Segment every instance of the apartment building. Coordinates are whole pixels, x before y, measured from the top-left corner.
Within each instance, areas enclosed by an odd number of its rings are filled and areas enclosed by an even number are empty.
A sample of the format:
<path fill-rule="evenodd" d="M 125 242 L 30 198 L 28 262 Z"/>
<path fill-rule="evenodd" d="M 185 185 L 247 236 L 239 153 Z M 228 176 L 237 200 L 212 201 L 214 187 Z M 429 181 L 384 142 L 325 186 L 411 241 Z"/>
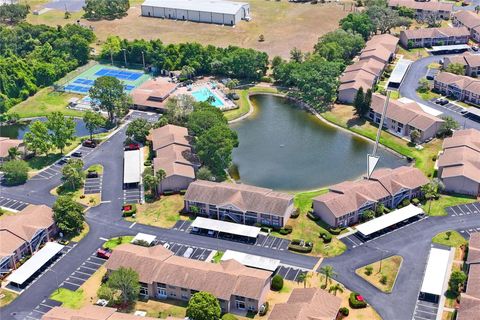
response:
<path fill-rule="evenodd" d="M 473 54 L 469 52 L 466 52 L 461 55 L 451 56 L 446 56 L 444 59 L 444 64 L 443 66 L 445 70 L 451 63 L 464 65 L 465 71 L 464 75 L 476 78 L 480 76 L 480 54 Z"/>
<path fill-rule="evenodd" d="M 348 226 L 359 222 L 362 214 L 367 210 L 375 210 L 378 205 L 382 204 L 386 207 L 391 208 L 395 208 L 405 199 L 412 199 L 421 195 L 421 187 L 429 182 L 428 178 L 417 168 L 403 166 L 395 169 L 380 169 L 375 171 L 370 179 L 364 179 L 356 181 L 347 181 L 330 187 L 328 193 L 318 196 L 313 199 L 314 214 L 333 227 L 344 226 Z"/>
<path fill-rule="evenodd" d="M 397 48 L 398 38 L 389 34 L 374 35 L 366 44 L 365 48 L 360 53 L 356 62 L 346 68 L 340 79 L 340 84 L 338 94 L 338 101 L 344 103 L 352 104 L 360 87 L 365 91 L 374 87 L 384 70 L 387 64 L 394 59 Z"/>
<path fill-rule="evenodd" d="M 188 301 L 193 294 L 200 291 L 205 291 L 214 295 L 218 300 L 223 312 L 242 313 L 249 311 L 256 312 L 265 301 L 269 290 L 272 272 L 246 267 L 234 260 L 228 260 L 218 263 L 212 263 L 175 256 L 172 252 L 160 245 L 152 247 L 145 247 L 128 244 L 124 244 L 115 248 L 111 256 L 105 265 L 107 272 L 117 270 L 121 267 L 132 268 L 138 273 L 141 286 L 140 294 L 146 298 L 169 299 Z"/>
<path fill-rule="evenodd" d="M 37 251 L 43 243 L 52 240 L 56 233 L 57 229 L 53 219 L 53 212 L 50 207 L 43 205 L 30 205 L 14 215 L 6 216 L 0 220 L 0 275 L 5 274 L 16 268 L 16 264 L 25 256 L 31 255 Z"/>
<path fill-rule="evenodd" d="M 461 294 L 460 301 L 460 305 L 457 311 L 457 315 L 456 320 L 465 320 L 476 319 L 480 313 L 480 232 L 476 232 L 471 234 L 468 247 L 468 254 L 466 264 L 467 265 L 468 277 L 465 292 Z"/>
<path fill-rule="evenodd" d="M 445 186 L 445 191 L 454 193 L 471 195 L 476 196 L 480 195 L 480 131 L 473 129 L 455 131 L 451 137 L 445 139 L 443 145 L 443 150 L 438 159 L 438 175 L 442 180 Z"/>
<path fill-rule="evenodd" d="M 420 133 L 420 137 L 419 142 L 423 142 L 435 137 L 444 120 L 423 111 L 423 110 L 416 102 L 404 103 L 398 100 L 390 100 L 387 109 L 383 125 L 383 129 L 388 131 L 393 134 L 402 138 L 410 139 L 410 133 L 416 129 Z M 368 117 L 374 122 L 378 124 L 380 123 L 386 97 L 376 94 L 372 95 L 372 101 L 368 115 Z"/>
<path fill-rule="evenodd" d="M 234 184 L 226 182 L 220 183 L 198 180 L 190 184 L 185 195 L 185 209 L 190 212 L 192 206 L 197 207 L 200 211 L 199 215 L 214 219 L 223 220 L 242 224 L 251 225 L 258 223 L 265 225 L 277 227 L 284 227 L 294 210 L 293 199 L 293 195 L 281 192 L 277 192 L 270 189 L 257 187 L 243 184 Z"/>
<path fill-rule="evenodd" d="M 421 2 L 413 0 L 388 0 L 388 6 L 392 8 L 397 8 L 404 7 L 412 9 L 415 11 L 415 18 L 418 20 L 423 20 L 431 15 L 435 15 L 437 19 L 442 19 L 449 20 L 453 10 L 453 4 L 451 3 L 435 1 L 429 1 Z"/>
<path fill-rule="evenodd" d="M 459 100 L 475 105 L 480 105 L 480 80 L 471 77 L 459 75 L 454 74 L 446 72 L 441 72 L 436 75 L 434 82 L 434 90 L 442 94 L 453 98 Z"/>
<path fill-rule="evenodd" d="M 440 28 L 428 28 L 404 30 L 400 32 L 400 42 L 404 48 L 412 48 L 427 47 L 448 45 L 467 44 L 469 40 L 470 33 L 466 27 L 442 27 Z"/>
<path fill-rule="evenodd" d="M 152 129 L 147 138 L 151 143 L 151 148 L 155 155 L 153 162 L 153 169 L 155 173 L 162 169 L 165 173 L 165 178 L 159 181 L 158 192 L 163 193 L 167 191 L 178 192 L 182 190 L 186 190 L 189 184 L 195 180 L 195 171 L 198 166 L 198 162 L 192 150 L 187 128 L 173 125 L 167 125 L 156 129 Z"/>
<path fill-rule="evenodd" d="M 453 26 L 458 27 L 465 27 L 469 30 L 471 38 L 476 41 L 480 41 L 480 15 L 472 11 L 465 10 L 461 10 L 454 13 L 452 17 L 452 22 Z"/>
<path fill-rule="evenodd" d="M 16 139 L 11 139 L 7 137 L 0 137 L 0 164 L 3 162 L 8 160 L 9 154 L 9 149 L 14 148 L 18 149 L 19 152 L 24 156 L 26 152 L 25 145 L 23 141 L 24 140 Z"/>
<path fill-rule="evenodd" d="M 158 320 L 158 318 L 139 316 L 131 314 L 117 312 L 116 308 L 105 307 L 94 305 L 88 305 L 78 309 L 71 309 L 64 307 L 55 307 L 51 309 L 42 316 L 42 320 L 114 320 Z M 179 320 L 181 319 L 169 317 L 165 320 L 173 320 L 177 319 Z"/>

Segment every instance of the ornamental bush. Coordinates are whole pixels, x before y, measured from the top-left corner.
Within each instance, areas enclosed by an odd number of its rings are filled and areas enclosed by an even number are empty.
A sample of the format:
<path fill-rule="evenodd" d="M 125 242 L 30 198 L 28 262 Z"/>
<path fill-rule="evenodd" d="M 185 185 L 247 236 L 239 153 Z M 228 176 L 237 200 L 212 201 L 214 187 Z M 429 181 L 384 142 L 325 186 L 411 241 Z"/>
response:
<path fill-rule="evenodd" d="M 237 317 L 230 313 L 227 313 L 223 315 L 221 319 L 224 320 L 238 320 L 238 318 Z"/>
<path fill-rule="evenodd" d="M 357 297 L 359 294 L 355 292 L 352 292 L 349 297 L 349 304 L 351 308 L 356 309 L 365 308 L 367 305 L 365 301 L 363 300 L 358 300 Z"/>
<path fill-rule="evenodd" d="M 342 315 L 346 317 L 347 316 L 349 315 L 349 309 L 347 307 L 343 307 L 339 309 L 339 311 Z"/>
<path fill-rule="evenodd" d="M 340 228 L 330 228 L 329 231 L 332 235 L 339 235 L 342 231 L 342 229 Z"/>
<path fill-rule="evenodd" d="M 271 285 L 271 289 L 274 291 L 279 291 L 283 288 L 284 282 L 284 281 L 281 275 L 277 274 L 272 278 Z"/>
<path fill-rule="evenodd" d="M 325 231 L 320 231 L 320 238 L 322 238 L 324 243 L 330 243 L 332 239 L 332 235 L 329 233 Z"/>
<path fill-rule="evenodd" d="M 127 204 L 123 206 L 125 207 L 123 208 L 128 208 L 128 206 L 131 208 L 124 210 L 123 211 L 123 217 L 130 217 L 134 214 L 136 213 L 137 207 L 136 209 L 136 204 Z"/>

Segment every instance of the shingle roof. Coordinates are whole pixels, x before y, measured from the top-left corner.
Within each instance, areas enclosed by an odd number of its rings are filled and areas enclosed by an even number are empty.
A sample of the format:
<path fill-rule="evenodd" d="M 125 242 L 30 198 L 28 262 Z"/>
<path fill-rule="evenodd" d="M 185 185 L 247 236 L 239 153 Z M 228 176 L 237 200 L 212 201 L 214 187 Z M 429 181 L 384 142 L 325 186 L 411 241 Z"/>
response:
<path fill-rule="evenodd" d="M 437 1 L 425 2 L 420 2 L 412 0 L 389 0 L 388 5 L 392 7 L 405 7 L 417 10 L 432 11 L 446 11 L 448 12 L 453 10 L 453 4 L 451 3 Z"/>
<path fill-rule="evenodd" d="M 475 263 L 476 264 L 480 264 L 480 232 L 476 232 L 471 234 L 469 242 L 469 248 L 467 260 L 467 263 L 471 264 Z"/>
<path fill-rule="evenodd" d="M 476 14 L 474 11 L 462 10 L 461 10 L 454 13 L 454 17 L 461 23 L 465 26 L 470 29 L 475 27 L 480 26 L 480 15 Z"/>
<path fill-rule="evenodd" d="M 360 60 L 351 65 L 347 66 L 345 69 L 345 73 L 362 70 L 370 73 L 378 77 L 381 73 L 385 66 L 383 63 L 375 59 L 363 59 L 365 60 Z"/>
<path fill-rule="evenodd" d="M 440 72 L 435 76 L 435 81 L 449 85 L 454 85 L 460 89 L 465 90 L 476 93 L 480 91 L 480 80 L 475 79 L 467 76 L 453 74 L 453 73 L 444 72 Z"/>
<path fill-rule="evenodd" d="M 258 300 L 270 279 L 271 273 L 266 271 L 246 267 L 234 260 L 229 260 L 216 264 L 174 256 L 172 252 L 160 246 L 148 248 L 127 244 L 122 244 L 115 249 L 106 264 L 106 269 L 115 270 L 121 267 L 129 267 L 139 272 L 140 282 L 151 283 L 155 282 L 200 291 L 206 291 L 221 299 L 230 300 L 232 294 Z"/>
<path fill-rule="evenodd" d="M 477 318 L 480 313 L 480 298 L 476 297 L 473 297 L 467 294 L 462 293 L 461 296 L 460 302 L 460 306 L 457 312 L 456 320 L 468 320 L 477 319 Z"/>
<path fill-rule="evenodd" d="M 8 156 L 8 150 L 11 148 L 16 148 L 20 147 L 23 143 L 23 140 L 16 139 L 12 139 L 5 137 L 0 137 L 0 158 L 4 158 Z"/>
<path fill-rule="evenodd" d="M 70 309 L 63 307 L 55 307 L 51 309 L 46 313 L 42 316 L 42 320 L 153 320 L 158 318 L 136 316 L 132 314 L 121 313 L 117 312 L 115 308 L 105 307 L 92 305 L 88 305 L 79 309 Z"/>
<path fill-rule="evenodd" d="M 286 303 L 280 303 L 275 305 L 269 317 L 269 320 L 335 320 L 341 305 L 342 299 L 331 294 L 323 290 L 316 288 L 297 288 L 292 290 L 290 297 Z"/>
<path fill-rule="evenodd" d="M 185 195 L 185 200 L 193 202 L 204 203 L 218 206 L 233 205 L 242 211 L 248 211 L 273 214 L 284 217 L 287 213 L 287 209 L 291 206 L 293 199 L 293 195 L 281 192 L 277 192 L 270 189 L 257 187 L 244 184 L 236 184 L 225 182 L 220 183 L 198 180 L 190 184 Z"/>
<path fill-rule="evenodd" d="M 173 83 L 167 81 L 162 78 L 156 78 L 145 82 L 131 92 L 132 99 L 134 104 L 142 106 L 146 106 L 161 109 L 165 109 L 164 103 L 166 98 L 177 88 L 177 84 Z"/>
<path fill-rule="evenodd" d="M 188 132 L 187 128 L 179 126 L 169 124 L 159 128 L 152 129 L 147 137 L 148 140 L 152 141 L 152 148 L 155 152 L 157 150 L 175 143 L 181 145 L 190 146 L 190 143 L 188 139 Z"/>
<path fill-rule="evenodd" d="M 442 27 L 440 28 L 432 28 L 410 29 L 402 31 L 400 33 L 404 33 L 407 39 L 414 39 L 431 38 L 454 37 L 469 37 L 470 33 L 466 27 Z M 439 2 L 434 2 L 437 3 Z"/>
<path fill-rule="evenodd" d="M 388 190 L 390 194 L 395 195 L 403 189 L 409 189 L 413 190 L 427 184 L 429 180 L 419 169 L 412 167 L 403 166 L 395 169 L 386 168 L 382 168 L 377 170 L 371 175 L 371 179 L 379 182 Z"/>
<path fill-rule="evenodd" d="M 190 147 L 185 146 L 181 145 L 173 144 L 156 151 L 156 157 L 154 158 L 153 165 L 155 172 L 162 168 L 165 172 L 167 177 L 174 175 L 184 176 L 190 178 L 195 178 L 195 175 L 193 159 L 194 158 Z"/>
<path fill-rule="evenodd" d="M 465 52 L 464 54 L 455 56 L 445 57 L 445 62 L 456 63 L 463 64 L 461 65 L 467 66 L 467 65 L 471 67 L 471 68 L 475 68 L 480 66 L 480 54 L 473 54 L 469 52 Z"/>

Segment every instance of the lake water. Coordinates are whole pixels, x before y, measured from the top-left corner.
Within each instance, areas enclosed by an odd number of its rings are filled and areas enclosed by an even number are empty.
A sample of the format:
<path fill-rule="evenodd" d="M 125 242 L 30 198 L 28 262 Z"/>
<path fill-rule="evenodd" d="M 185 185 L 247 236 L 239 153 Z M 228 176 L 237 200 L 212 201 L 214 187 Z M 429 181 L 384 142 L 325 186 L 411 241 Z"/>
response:
<path fill-rule="evenodd" d="M 42 117 L 43 118 L 37 118 L 31 121 L 27 121 L 20 123 L 12 125 L 4 125 L 0 126 L 0 136 L 4 137 L 8 137 L 14 139 L 18 138 L 22 140 L 26 132 L 29 132 L 29 126 L 32 121 L 38 120 L 43 122 L 47 119 Z M 75 135 L 79 137 L 88 136 L 89 132 L 85 126 L 85 124 L 82 119 L 74 118 L 76 125 L 76 131 Z M 101 128 L 96 131 L 95 133 L 105 132 L 105 129 Z"/>
<path fill-rule="evenodd" d="M 293 191 L 313 189 L 330 185 L 351 179 L 355 179 L 366 173 L 367 154 L 372 152 L 373 144 L 322 122 L 313 115 L 297 107 L 292 103 L 283 98 L 270 95 L 257 95 L 250 98 L 257 112 L 249 118 L 231 125 L 238 134 L 239 140 L 239 147 L 234 149 L 233 156 L 234 168 L 232 169 L 233 175 L 238 174 L 239 180 L 243 183 L 280 190 Z M 380 157 L 378 167 L 396 167 L 407 164 L 407 161 L 390 152 L 380 148 L 378 153 Z"/>

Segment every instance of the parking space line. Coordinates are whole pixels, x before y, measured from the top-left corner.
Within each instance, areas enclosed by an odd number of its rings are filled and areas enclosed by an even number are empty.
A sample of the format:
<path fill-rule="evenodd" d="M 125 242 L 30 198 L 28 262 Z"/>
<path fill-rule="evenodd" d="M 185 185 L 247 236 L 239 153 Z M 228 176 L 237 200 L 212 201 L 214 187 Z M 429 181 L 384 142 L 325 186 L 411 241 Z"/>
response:
<path fill-rule="evenodd" d="M 31 311 L 36 312 L 42 314 L 42 315 L 46 313 L 41 311 L 34 309 Z"/>
<path fill-rule="evenodd" d="M 81 285 L 73 283 L 68 281 L 64 281 L 64 283 L 67 283 L 74 286 L 80 287 Z"/>
<path fill-rule="evenodd" d="M 95 269 L 85 266 L 84 262 L 81 267 L 83 267 L 83 268 L 95 271 L 98 269 Z"/>

